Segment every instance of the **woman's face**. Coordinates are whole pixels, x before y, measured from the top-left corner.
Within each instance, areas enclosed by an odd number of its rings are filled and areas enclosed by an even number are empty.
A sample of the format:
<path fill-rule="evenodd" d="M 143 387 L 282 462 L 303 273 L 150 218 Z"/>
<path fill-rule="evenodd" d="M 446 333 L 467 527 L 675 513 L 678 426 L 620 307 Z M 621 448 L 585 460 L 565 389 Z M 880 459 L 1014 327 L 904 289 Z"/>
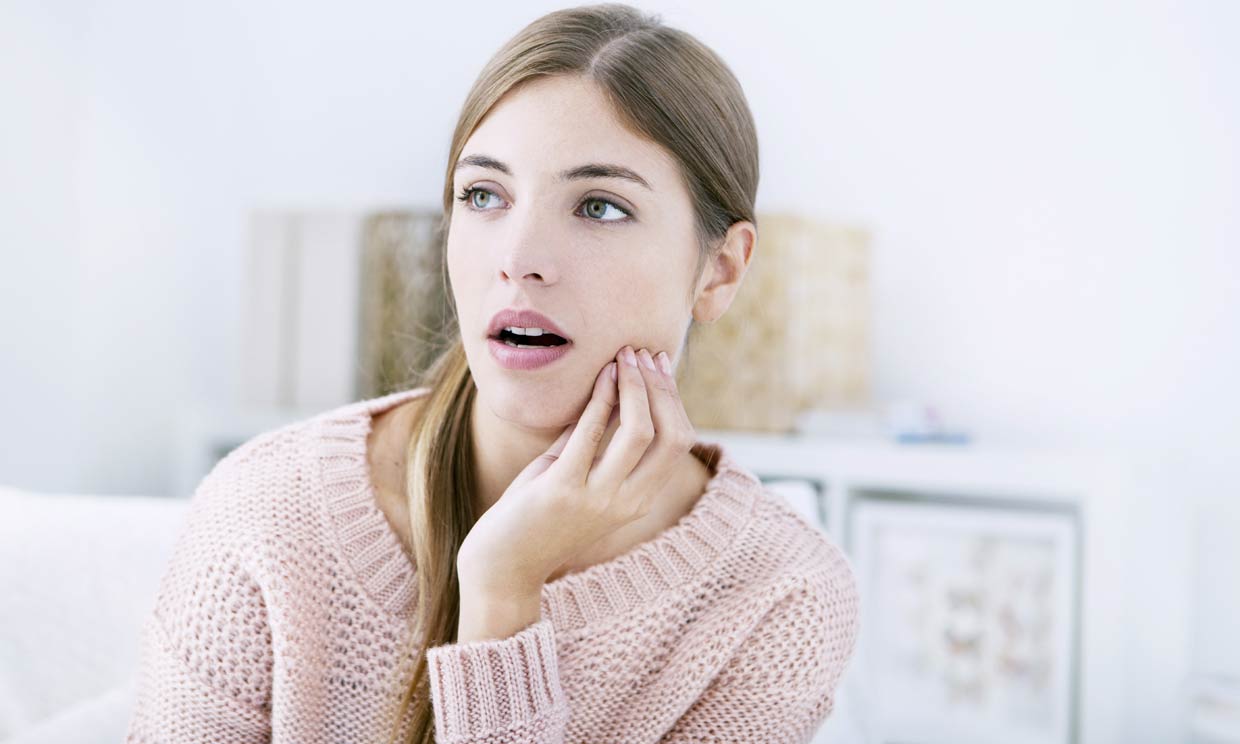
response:
<path fill-rule="evenodd" d="M 464 145 L 454 176 L 455 198 L 445 256 L 466 354 L 482 402 L 498 417 L 534 429 L 563 427 L 577 420 L 589 399 L 596 376 L 624 345 L 667 352 L 673 365 L 692 314 L 690 291 L 697 259 L 693 206 L 674 161 L 660 147 L 622 128 L 599 89 L 585 79 L 572 77 L 535 78 L 504 96 L 491 110 Z M 488 328 L 494 315 L 505 308 L 534 309 L 552 320 L 570 338 L 565 354 L 534 370 L 501 366 L 489 348 Z M 585 165 L 623 169 L 644 182 L 602 173 Z"/>

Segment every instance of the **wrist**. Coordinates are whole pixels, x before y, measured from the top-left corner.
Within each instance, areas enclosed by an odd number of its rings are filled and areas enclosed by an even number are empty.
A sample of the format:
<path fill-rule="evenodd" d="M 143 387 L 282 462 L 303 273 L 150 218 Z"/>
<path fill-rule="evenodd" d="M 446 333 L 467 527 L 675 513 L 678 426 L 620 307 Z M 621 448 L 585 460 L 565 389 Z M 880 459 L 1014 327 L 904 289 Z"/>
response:
<path fill-rule="evenodd" d="M 505 639 L 541 620 L 541 591 L 515 590 L 502 592 L 477 590 L 462 584 L 460 596 L 460 613 L 458 625 L 457 642 L 462 643 L 480 640 Z"/>
<path fill-rule="evenodd" d="M 520 575 L 498 571 L 494 567 L 496 562 L 466 561 L 458 557 L 456 570 L 461 599 L 476 599 L 480 601 L 513 602 L 533 596 L 540 596 L 547 577 L 532 578 L 528 575 Z"/>

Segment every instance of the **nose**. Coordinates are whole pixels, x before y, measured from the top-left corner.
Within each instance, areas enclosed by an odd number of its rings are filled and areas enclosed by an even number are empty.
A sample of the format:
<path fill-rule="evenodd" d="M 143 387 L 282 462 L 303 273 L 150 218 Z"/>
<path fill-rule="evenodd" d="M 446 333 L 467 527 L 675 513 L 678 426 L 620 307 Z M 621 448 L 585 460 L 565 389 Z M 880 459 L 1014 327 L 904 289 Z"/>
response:
<path fill-rule="evenodd" d="M 505 262 L 504 266 L 501 270 L 502 277 L 506 279 L 511 279 L 515 278 L 521 280 L 528 278 L 539 282 L 546 283 L 542 272 L 532 271 L 525 271 L 517 266 L 513 261 L 510 260 Z"/>
<path fill-rule="evenodd" d="M 515 227 L 509 237 L 510 242 L 504 252 L 501 264 L 500 272 L 503 279 L 521 282 L 528 280 L 536 281 L 546 285 L 555 283 L 558 279 L 558 271 L 554 265 L 555 259 L 547 247 L 554 244 L 555 238 L 547 236 L 546 231 L 539 232 L 534 219 L 526 219 L 523 224 Z"/>

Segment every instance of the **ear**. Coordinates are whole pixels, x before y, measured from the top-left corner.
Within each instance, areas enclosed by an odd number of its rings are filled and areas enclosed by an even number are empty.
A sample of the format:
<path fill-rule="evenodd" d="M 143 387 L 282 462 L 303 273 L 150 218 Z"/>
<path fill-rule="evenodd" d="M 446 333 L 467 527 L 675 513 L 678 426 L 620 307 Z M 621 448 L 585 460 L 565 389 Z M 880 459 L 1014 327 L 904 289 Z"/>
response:
<path fill-rule="evenodd" d="M 725 313 L 739 288 L 750 263 L 757 238 L 755 225 L 749 221 L 738 221 L 731 225 L 724 237 L 720 248 L 703 269 L 696 293 L 692 312 L 694 320 L 700 323 L 712 323 Z"/>

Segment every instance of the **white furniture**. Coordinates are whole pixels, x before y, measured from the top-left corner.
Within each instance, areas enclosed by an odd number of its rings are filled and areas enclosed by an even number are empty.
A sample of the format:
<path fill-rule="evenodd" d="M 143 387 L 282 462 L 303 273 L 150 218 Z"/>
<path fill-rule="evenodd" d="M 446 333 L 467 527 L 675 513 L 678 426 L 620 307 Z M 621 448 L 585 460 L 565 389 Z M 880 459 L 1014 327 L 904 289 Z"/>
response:
<path fill-rule="evenodd" d="M 139 496 L 32 493 L 0 486 L 0 590 L 4 599 L 0 618 L 0 742 L 7 744 L 89 744 L 122 741 L 133 701 L 133 674 L 137 666 L 142 621 L 151 609 L 160 577 L 186 515 L 189 500 Z"/>
<path fill-rule="evenodd" d="M 1149 491 L 1133 477 L 1127 464 L 1118 458 L 1077 453 L 1018 451 L 972 445 L 902 445 L 880 440 L 848 442 L 822 437 L 800 437 L 698 430 L 699 438 L 721 441 L 766 481 L 804 480 L 820 492 L 818 504 L 801 510 L 820 513 L 822 527 L 847 551 L 862 584 L 862 627 L 858 652 L 843 681 L 835 712 L 849 725 L 828 721 L 814 744 L 878 744 L 885 741 L 1044 742 L 1185 741 L 1182 723 L 1187 687 L 1188 584 L 1189 515 L 1185 499 Z M 902 700 L 877 661 L 908 638 L 884 636 L 892 618 L 867 611 L 888 606 L 892 592 L 875 589 L 891 576 L 875 577 L 875 546 L 861 539 L 882 523 L 896 530 L 923 523 L 927 537 L 920 546 L 1002 543 L 1019 546 L 1018 533 L 1041 537 L 1035 545 L 1052 546 L 1056 570 L 1058 606 L 1071 610 L 1057 619 L 1049 708 L 1011 713 L 1039 721 L 1039 725 L 1002 729 L 1003 719 L 981 719 L 975 714 L 1006 709 L 991 699 L 952 706 L 911 696 Z M 925 715 L 913 736 L 909 731 L 920 705 Z M 898 565 L 900 556 L 888 556 L 887 564 Z M 1007 710 L 1017 709 L 1019 701 L 1008 701 Z M 1165 570 L 1145 570 L 1151 563 Z"/>

